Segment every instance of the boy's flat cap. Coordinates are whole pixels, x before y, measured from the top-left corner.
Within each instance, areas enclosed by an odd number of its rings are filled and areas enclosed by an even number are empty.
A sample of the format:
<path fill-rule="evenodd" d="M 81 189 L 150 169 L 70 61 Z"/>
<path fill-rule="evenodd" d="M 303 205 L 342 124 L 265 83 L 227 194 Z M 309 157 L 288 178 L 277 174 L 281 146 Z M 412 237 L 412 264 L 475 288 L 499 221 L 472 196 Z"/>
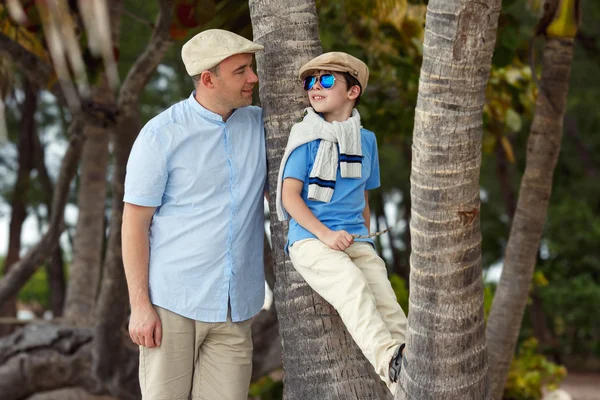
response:
<path fill-rule="evenodd" d="M 185 43 L 182 49 L 182 59 L 186 69 L 187 73 L 191 76 L 197 75 L 217 65 L 225 59 L 236 54 L 249 53 L 255 53 L 265 48 L 239 35 L 225 30 L 217 29 L 211 29 L 199 33 Z"/>
<path fill-rule="evenodd" d="M 362 88 L 361 94 L 363 93 L 367 86 L 369 74 L 369 70 L 366 64 L 359 59 L 349 54 L 342 52 L 327 52 L 311 60 L 302 66 L 299 71 L 299 76 L 301 80 L 315 71 L 322 70 L 341 72 L 347 72 L 358 80 Z"/>

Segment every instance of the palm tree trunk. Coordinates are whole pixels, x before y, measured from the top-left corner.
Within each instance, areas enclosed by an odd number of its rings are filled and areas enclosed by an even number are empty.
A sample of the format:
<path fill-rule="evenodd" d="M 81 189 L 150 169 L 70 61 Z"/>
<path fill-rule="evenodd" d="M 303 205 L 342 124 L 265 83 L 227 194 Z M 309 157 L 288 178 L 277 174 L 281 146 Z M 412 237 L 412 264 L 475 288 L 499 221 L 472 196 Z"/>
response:
<path fill-rule="evenodd" d="M 108 150 L 109 132 L 101 127 L 88 124 L 84 129 L 86 140 L 82 154 L 80 183 L 77 203 L 79 211 L 74 242 L 74 249 L 73 260 L 70 270 L 69 282 L 64 313 L 67 320 L 71 323 L 78 326 L 92 325 L 94 307 L 100 275 L 105 235 L 106 177 L 108 158 Z M 105 102 L 98 97 L 110 96 L 110 91 L 106 82 L 101 89 L 96 90 L 94 97 L 97 101 Z"/>
<path fill-rule="evenodd" d="M 59 243 L 53 253 L 46 262 L 46 270 L 48 278 L 49 293 L 50 299 L 50 309 L 52 312 L 53 317 L 58 317 L 62 316 L 66 293 L 66 284 L 64 270 L 64 260 L 61 247 Z"/>
<path fill-rule="evenodd" d="M 71 323 L 77 326 L 91 326 L 94 321 L 94 311 L 100 278 L 105 238 L 105 216 L 107 185 L 107 172 L 109 153 L 109 138 L 110 130 L 103 126 L 87 124 L 84 130 L 86 141 L 83 150 L 81 166 L 81 177 L 78 195 L 78 206 L 79 212 L 73 249 L 73 261 L 71 267 L 65 309 L 65 317 Z M 113 47 L 118 49 L 122 8 L 122 0 L 110 0 L 106 2 L 109 10 L 109 20 Z M 102 76 L 98 85 L 92 89 L 92 99 L 96 104 L 115 105 L 115 98 L 111 90 L 106 76 Z"/>
<path fill-rule="evenodd" d="M 410 311 L 408 318 L 407 345 L 396 398 L 425 400 L 468 399 L 478 400 L 489 399 L 489 383 L 485 336 L 481 258 L 481 235 L 479 223 L 479 186 L 482 134 L 482 112 L 485 100 L 485 90 L 490 70 L 501 0 L 430 0 L 427 10 L 423 60 L 415 118 L 411 178 L 411 193 L 412 213 L 410 221 L 411 237 Z"/>
<path fill-rule="evenodd" d="M 573 38 L 548 37 L 545 44 L 542 68 L 541 90 L 537 98 L 535 113 L 528 141 L 526 167 L 521 183 L 516 212 L 512 224 L 504 262 L 502 276 L 495 295 L 487 326 L 490 361 L 495 367 L 492 379 L 494 400 L 501 398 L 516 344 L 534 270 L 551 191 L 553 172 L 557 162 L 561 146 L 562 126 L 573 54 Z"/>
<path fill-rule="evenodd" d="M 278 170 L 291 127 L 299 118 L 303 109 L 307 104 L 306 94 L 302 90 L 297 74 L 299 67 L 305 62 L 321 53 L 316 9 L 314 0 L 251 0 L 249 4 L 255 41 L 265 46 L 265 51 L 257 54 L 258 73 L 260 80 L 260 99 L 264 112 L 264 119 L 267 141 L 270 189 L 271 230 L 276 279 L 274 296 L 283 348 L 284 388 L 284 398 L 291 400 L 320 399 L 371 399 L 386 398 L 389 394 L 346 330 L 340 318 L 332 307 L 312 291 L 293 267 L 284 252 L 287 224 L 278 222 L 275 210 L 275 192 Z"/>

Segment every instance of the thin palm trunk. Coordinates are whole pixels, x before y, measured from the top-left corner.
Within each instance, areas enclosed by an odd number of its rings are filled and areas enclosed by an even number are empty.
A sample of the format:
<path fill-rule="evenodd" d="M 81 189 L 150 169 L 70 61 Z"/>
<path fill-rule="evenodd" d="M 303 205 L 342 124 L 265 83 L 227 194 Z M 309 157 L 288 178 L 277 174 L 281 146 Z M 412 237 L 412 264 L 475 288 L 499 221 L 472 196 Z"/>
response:
<path fill-rule="evenodd" d="M 92 325 L 101 272 L 105 239 L 105 216 L 107 185 L 107 172 L 109 153 L 109 138 L 110 130 L 105 127 L 88 123 L 84 129 L 86 140 L 83 150 L 81 166 L 81 178 L 78 196 L 78 206 L 79 212 L 73 249 L 73 257 L 65 308 L 65 318 L 74 325 L 85 326 Z M 109 12 L 109 23 L 111 34 L 111 41 L 114 47 L 118 48 L 120 40 L 119 36 L 122 7 L 122 2 L 118 0 L 108 0 Z M 92 89 L 92 100 L 99 104 L 115 104 L 115 98 L 110 88 L 107 76 L 102 76 L 98 85 Z"/>
<path fill-rule="evenodd" d="M 528 141 L 526 167 L 521 183 L 516 211 L 512 224 L 504 262 L 502 276 L 496 292 L 488 321 L 487 332 L 490 360 L 495 367 L 492 379 L 493 399 L 501 399 L 508 373 L 515 349 L 533 275 L 551 192 L 553 174 L 561 147 L 562 126 L 573 54 L 573 38 L 546 38 L 542 67 L 541 91 L 537 98 L 535 113 Z"/>
<path fill-rule="evenodd" d="M 411 241 L 410 308 L 405 356 L 396 398 L 426 400 L 466 399 L 480 400 L 489 398 L 489 386 L 483 304 L 483 284 L 481 262 L 481 235 L 479 223 L 479 186 L 482 134 L 482 112 L 485 101 L 485 90 L 490 70 L 501 0 L 430 0 L 427 10 L 423 60 L 414 126 L 411 178 Z"/>
<path fill-rule="evenodd" d="M 389 397 L 389 393 L 353 341 L 334 309 L 319 296 L 315 294 L 294 269 L 284 252 L 287 224 L 278 222 L 275 210 L 275 192 L 278 170 L 291 126 L 298 120 L 307 102 L 306 94 L 302 90 L 297 74 L 299 67 L 305 62 L 321 53 L 315 0 L 250 0 L 250 10 L 255 41 L 265 46 L 265 52 L 257 54 L 258 73 L 260 80 L 260 96 L 267 138 L 270 192 L 271 228 L 276 281 L 274 295 L 283 347 L 284 387 L 284 398 L 291 400 L 320 399 L 376 399 Z"/>
<path fill-rule="evenodd" d="M 74 248 L 73 261 L 71 266 L 64 315 L 73 324 L 83 326 L 92 324 L 93 318 L 93 312 L 100 275 L 102 259 L 102 250 L 105 237 L 106 177 L 108 158 L 108 142 L 109 134 L 107 130 L 100 127 L 88 124 L 83 131 L 86 137 L 82 155 L 80 184 L 77 203 L 79 212 L 74 240 Z M 99 88 L 95 96 L 96 100 L 103 101 L 99 97 L 105 97 L 111 94 L 106 83 L 103 88 Z"/>

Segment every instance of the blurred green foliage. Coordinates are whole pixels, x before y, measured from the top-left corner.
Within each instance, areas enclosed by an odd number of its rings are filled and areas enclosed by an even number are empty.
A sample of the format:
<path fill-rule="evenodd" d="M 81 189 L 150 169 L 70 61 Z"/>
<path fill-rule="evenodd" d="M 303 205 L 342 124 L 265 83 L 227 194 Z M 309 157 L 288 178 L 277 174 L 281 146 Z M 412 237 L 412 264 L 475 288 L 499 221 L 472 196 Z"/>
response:
<path fill-rule="evenodd" d="M 555 390 L 567 374 L 566 368 L 549 361 L 547 358 L 538 352 L 538 341 L 534 338 L 530 338 L 522 343 L 516 356 L 511 365 L 503 398 L 506 400 L 538 400 L 542 398 L 542 388 L 545 387 L 549 390 Z"/>
<path fill-rule="evenodd" d="M 17 298 L 19 302 L 30 304 L 35 304 L 39 305 L 45 309 L 49 308 L 50 295 L 46 269 L 44 268 L 39 268 L 23 287 L 19 292 Z M 0 257 L 0 275 L 4 275 L 4 263 L 5 259 L 4 257 Z"/>

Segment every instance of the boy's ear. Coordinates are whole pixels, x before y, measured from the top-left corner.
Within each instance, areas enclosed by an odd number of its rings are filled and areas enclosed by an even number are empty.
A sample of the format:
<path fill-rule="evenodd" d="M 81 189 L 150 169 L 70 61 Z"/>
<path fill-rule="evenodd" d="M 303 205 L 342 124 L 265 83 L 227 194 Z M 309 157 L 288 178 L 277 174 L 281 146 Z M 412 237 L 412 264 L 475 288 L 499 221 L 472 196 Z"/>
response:
<path fill-rule="evenodd" d="M 350 100 L 354 100 L 360 96 L 361 92 L 361 90 L 359 86 L 357 85 L 353 85 L 349 90 L 348 97 Z"/>
<path fill-rule="evenodd" d="M 209 71 L 203 71 L 200 78 L 200 84 L 208 88 L 213 88 L 214 86 L 213 78 L 213 74 Z"/>

